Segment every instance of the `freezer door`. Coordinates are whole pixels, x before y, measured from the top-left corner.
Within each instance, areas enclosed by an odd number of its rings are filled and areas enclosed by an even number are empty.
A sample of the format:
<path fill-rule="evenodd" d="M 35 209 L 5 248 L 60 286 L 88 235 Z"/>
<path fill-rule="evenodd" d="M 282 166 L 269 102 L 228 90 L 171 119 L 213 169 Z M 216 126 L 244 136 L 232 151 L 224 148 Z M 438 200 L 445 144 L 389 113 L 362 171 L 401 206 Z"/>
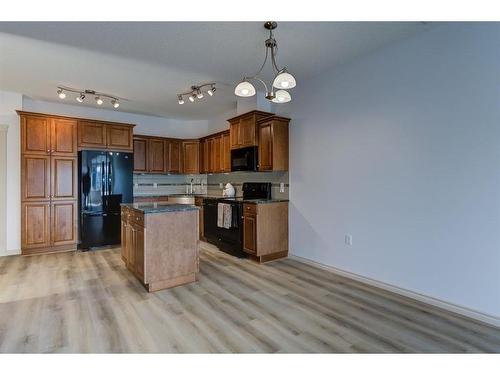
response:
<path fill-rule="evenodd" d="M 106 189 L 107 193 L 105 210 L 108 212 L 116 212 L 120 211 L 120 203 L 133 203 L 133 153 L 113 152 L 107 152 L 106 177 Z"/>

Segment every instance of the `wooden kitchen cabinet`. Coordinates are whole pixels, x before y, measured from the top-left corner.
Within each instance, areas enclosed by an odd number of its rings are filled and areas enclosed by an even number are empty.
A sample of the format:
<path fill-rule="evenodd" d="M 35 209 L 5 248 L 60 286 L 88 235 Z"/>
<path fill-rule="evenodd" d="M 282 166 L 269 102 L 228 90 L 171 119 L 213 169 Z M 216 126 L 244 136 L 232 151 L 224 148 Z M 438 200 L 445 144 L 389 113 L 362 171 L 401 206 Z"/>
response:
<path fill-rule="evenodd" d="M 50 202 L 27 202 L 22 203 L 21 218 L 21 244 L 23 254 L 30 253 L 35 253 L 50 247 Z"/>
<path fill-rule="evenodd" d="M 251 204 L 245 203 L 243 206 L 243 250 L 253 259 L 261 263 L 285 257 L 288 255 L 288 202 L 272 202 L 274 203 L 256 204 Z"/>
<path fill-rule="evenodd" d="M 78 123 L 78 148 L 105 149 L 107 145 L 106 140 L 107 135 L 106 128 L 106 124 L 95 121 L 80 120 Z"/>
<path fill-rule="evenodd" d="M 50 156 L 34 154 L 23 154 L 21 157 L 21 202 L 30 201 L 41 201 L 50 200 L 50 170 L 51 166 L 50 160 Z"/>
<path fill-rule="evenodd" d="M 277 116 L 272 116 L 267 118 L 263 119 L 258 122 L 259 139 L 258 158 L 259 156 L 258 167 L 258 171 L 288 171 L 289 157 L 289 123 L 290 119 Z"/>
<path fill-rule="evenodd" d="M 165 141 L 161 138 L 152 138 L 148 140 L 148 156 L 147 161 L 148 169 L 149 173 L 158 173 L 163 174 L 167 172 L 168 168 L 167 164 L 168 160 L 166 147 L 168 146 Z"/>
<path fill-rule="evenodd" d="M 23 255 L 49 252 L 64 251 L 76 248 L 78 223 L 77 216 L 77 120 L 60 116 L 54 116 L 18 111 L 21 123 L 21 204 L 22 208 L 21 233 L 21 249 Z"/>
<path fill-rule="evenodd" d="M 199 154 L 200 142 L 198 141 L 185 141 L 182 143 L 183 149 L 182 153 L 183 157 L 183 161 L 182 165 L 183 165 L 182 171 L 186 174 L 196 174 L 200 173 L 200 152 Z"/>
<path fill-rule="evenodd" d="M 204 217 L 203 198 L 201 197 L 195 197 L 195 205 L 200 208 L 199 209 L 199 236 L 200 240 L 205 241 L 204 232 Z"/>
<path fill-rule="evenodd" d="M 77 222 L 77 200 L 71 201 L 58 201 L 51 204 L 51 223 L 50 227 L 51 237 L 51 246 L 72 245 L 77 243 L 77 226 L 73 224 Z"/>
<path fill-rule="evenodd" d="M 144 173 L 148 172 L 148 166 L 147 161 L 149 156 L 148 151 L 148 139 L 142 137 L 136 136 L 138 137 L 134 137 L 133 143 L 134 149 L 134 172 Z"/>
<path fill-rule="evenodd" d="M 181 173 L 181 163 L 182 159 L 181 155 L 182 149 L 181 140 L 169 140 L 169 149 L 168 156 L 169 154 L 168 173 Z"/>
<path fill-rule="evenodd" d="M 108 149 L 128 151 L 133 151 L 133 127 L 129 125 L 125 125 L 105 124 L 107 133 L 106 136 L 106 148 Z"/>
<path fill-rule="evenodd" d="M 51 155 L 62 156 L 77 156 L 77 120 L 61 118 L 54 118 L 51 122 L 51 130 L 50 143 Z"/>
<path fill-rule="evenodd" d="M 78 120 L 78 142 L 77 144 L 79 149 L 104 149 L 120 151 L 133 151 L 133 125 L 125 124 L 110 123 L 90 120 Z"/>
<path fill-rule="evenodd" d="M 50 154 L 51 142 L 50 143 L 51 125 L 51 119 L 47 117 L 43 116 L 29 115 L 31 116 L 21 116 L 21 152 L 24 154 L 28 153 L 33 155 L 38 154 L 45 155 Z"/>
<path fill-rule="evenodd" d="M 51 178 L 51 200 L 68 200 L 72 199 L 76 200 L 78 198 L 77 185 L 77 174 L 78 162 L 76 157 L 53 156 L 51 159 L 51 166 L 50 170 Z"/>
<path fill-rule="evenodd" d="M 230 148 L 234 149 L 258 145 L 257 122 L 262 119 L 274 115 L 271 113 L 255 110 L 227 120 L 230 124 Z"/>
<path fill-rule="evenodd" d="M 230 136 L 229 132 L 226 132 L 222 134 L 221 143 L 221 164 L 222 172 L 230 172 L 231 170 L 231 155 Z"/>

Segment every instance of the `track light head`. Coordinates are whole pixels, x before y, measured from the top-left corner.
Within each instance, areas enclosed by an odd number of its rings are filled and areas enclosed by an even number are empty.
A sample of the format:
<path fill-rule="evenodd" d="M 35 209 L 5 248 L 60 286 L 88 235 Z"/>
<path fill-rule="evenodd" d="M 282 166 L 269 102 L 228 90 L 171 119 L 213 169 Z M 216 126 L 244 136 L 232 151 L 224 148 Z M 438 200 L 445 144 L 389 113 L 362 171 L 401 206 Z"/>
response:
<path fill-rule="evenodd" d="M 189 99 L 190 102 L 194 102 L 196 97 L 196 94 L 194 94 L 190 96 Z"/>
<path fill-rule="evenodd" d="M 178 104 L 182 105 L 183 103 L 184 105 L 184 100 L 182 95 L 178 95 Z"/>
<path fill-rule="evenodd" d="M 120 105 L 119 101 L 116 99 L 112 99 L 111 102 L 112 105 L 115 109 L 119 107 Z"/>
<path fill-rule="evenodd" d="M 76 99 L 79 103 L 82 103 L 83 102 L 85 98 L 85 94 L 81 93 L 80 94 Z"/>
<path fill-rule="evenodd" d="M 207 89 L 207 93 L 211 96 L 213 96 L 214 92 L 216 91 L 216 87 L 214 86 L 212 86 L 208 91 Z"/>
<path fill-rule="evenodd" d="M 103 104 L 103 100 L 98 96 L 97 97 L 96 95 L 95 100 L 98 105 L 102 105 Z"/>
<path fill-rule="evenodd" d="M 201 90 L 199 89 L 198 88 L 197 93 L 196 95 L 198 99 L 202 99 L 204 96 Z"/>
<path fill-rule="evenodd" d="M 66 97 L 66 95 L 63 89 L 59 89 L 57 92 L 59 98 L 61 99 L 65 99 Z"/>

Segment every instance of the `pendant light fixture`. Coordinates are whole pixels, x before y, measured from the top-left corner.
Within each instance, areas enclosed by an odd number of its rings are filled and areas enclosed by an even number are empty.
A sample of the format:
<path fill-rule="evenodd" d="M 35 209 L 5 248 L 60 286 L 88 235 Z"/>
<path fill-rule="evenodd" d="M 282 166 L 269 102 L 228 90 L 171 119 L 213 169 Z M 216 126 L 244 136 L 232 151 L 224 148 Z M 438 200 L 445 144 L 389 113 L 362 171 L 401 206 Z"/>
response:
<path fill-rule="evenodd" d="M 269 37 L 265 42 L 266 52 L 264 61 L 259 70 L 254 76 L 245 76 L 241 82 L 235 87 L 235 95 L 242 97 L 250 97 L 256 94 L 256 89 L 250 81 L 254 80 L 260 82 L 264 87 L 267 99 L 275 103 L 285 103 L 291 101 L 291 95 L 287 90 L 296 87 L 296 81 L 294 76 L 287 71 L 286 67 L 280 68 L 276 64 L 277 43 L 273 35 L 273 30 L 277 28 L 277 23 L 273 21 L 269 21 L 264 24 L 264 28 L 269 29 Z M 259 77 L 259 76 L 266 64 L 269 55 L 270 55 L 272 71 L 275 75 L 271 85 L 268 86 L 263 79 Z M 274 88 L 279 89 L 274 93 Z"/>

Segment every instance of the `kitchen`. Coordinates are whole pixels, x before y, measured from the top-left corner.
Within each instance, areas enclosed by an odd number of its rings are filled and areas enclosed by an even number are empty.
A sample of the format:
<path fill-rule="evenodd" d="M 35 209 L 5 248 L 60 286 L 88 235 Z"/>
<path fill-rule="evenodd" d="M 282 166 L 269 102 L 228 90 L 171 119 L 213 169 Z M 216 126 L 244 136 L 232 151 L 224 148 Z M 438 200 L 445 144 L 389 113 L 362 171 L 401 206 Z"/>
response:
<path fill-rule="evenodd" d="M 228 119 L 229 130 L 196 140 L 185 140 L 134 134 L 134 125 L 113 123 L 90 119 L 72 118 L 47 114 L 18 111 L 20 118 L 22 146 L 22 255 L 50 253 L 77 249 L 84 250 L 121 244 L 122 258 L 128 268 L 150 290 L 157 290 L 162 283 L 170 287 L 196 281 L 196 275 L 199 271 L 198 239 L 205 240 L 238 257 L 249 257 L 260 263 L 286 257 L 288 253 L 288 198 L 273 198 L 271 182 L 244 182 L 237 195 L 233 186 L 229 183 L 223 191 L 195 195 L 192 182 L 185 184 L 187 194 L 133 195 L 132 173 L 163 175 L 168 180 L 170 175 L 194 175 L 224 172 L 227 179 L 231 180 L 230 172 L 246 172 L 248 177 L 257 172 L 288 172 L 288 128 L 290 120 L 267 112 L 253 111 Z M 148 269 L 161 261 L 151 255 L 154 249 L 167 262 L 186 255 L 186 264 L 168 271 L 163 268 L 162 276 L 154 275 Z M 173 225 L 177 220 L 149 224 L 150 217 L 167 216 L 174 211 L 176 217 L 190 215 L 193 210 L 199 211 L 196 220 L 189 220 L 182 230 Z M 187 242 L 186 246 L 173 249 L 169 259 L 166 248 L 157 249 L 163 241 L 147 246 L 154 239 L 160 239 L 162 231 L 177 244 Z M 196 238 L 188 233 L 197 232 Z"/>
<path fill-rule="evenodd" d="M 0 88 L 0 353 L 468 353 L 500 351 L 497 256 L 496 163 L 498 131 L 496 98 L 497 54 L 490 44 L 499 27 L 497 23 L 371 22 L 262 22 L 0 22 L 1 71 Z"/>

